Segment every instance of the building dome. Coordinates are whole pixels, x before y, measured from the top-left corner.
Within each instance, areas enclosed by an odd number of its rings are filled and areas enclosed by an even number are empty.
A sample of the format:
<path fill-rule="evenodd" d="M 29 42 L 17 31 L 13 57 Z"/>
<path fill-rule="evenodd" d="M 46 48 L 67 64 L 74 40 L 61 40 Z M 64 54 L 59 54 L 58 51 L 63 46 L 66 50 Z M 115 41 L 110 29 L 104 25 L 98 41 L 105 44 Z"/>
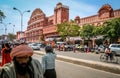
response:
<path fill-rule="evenodd" d="M 108 4 L 106 4 L 102 6 L 98 12 L 99 17 L 102 19 L 112 17 L 114 16 L 114 13 L 112 7 Z"/>
<path fill-rule="evenodd" d="M 44 14 L 42 10 L 40 8 L 36 8 L 32 13 L 31 17 L 35 16 L 37 14 Z"/>
<path fill-rule="evenodd" d="M 76 16 L 75 19 L 80 19 L 80 17 L 78 16 Z"/>
<path fill-rule="evenodd" d="M 99 14 L 102 10 L 111 11 L 113 10 L 111 6 L 108 4 L 106 4 L 102 6 L 98 12 Z"/>
<path fill-rule="evenodd" d="M 60 1 L 57 5 L 58 7 L 58 5 L 62 5 L 62 3 Z"/>
<path fill-rule="evenodd" d="M 78 16 L 76 16 L 74 20 L 75 20 L 76 23 L 80 23 L 80 17 Z"/>

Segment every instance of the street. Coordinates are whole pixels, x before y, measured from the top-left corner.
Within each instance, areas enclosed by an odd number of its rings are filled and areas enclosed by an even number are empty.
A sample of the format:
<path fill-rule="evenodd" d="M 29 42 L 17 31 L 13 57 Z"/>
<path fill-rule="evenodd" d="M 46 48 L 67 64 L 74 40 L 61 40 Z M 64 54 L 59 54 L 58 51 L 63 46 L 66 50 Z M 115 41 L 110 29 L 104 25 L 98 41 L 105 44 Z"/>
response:
<path fill-rule="evenodd" d="M 80 65 L 78 65 L 71 63 L 58 60 L 56 60 L 56 66 L 57 78 L 101 78 L 102 75 L 102 78 L 120 78 L 120 75 L 118 74 L 107 72 L 100 70 L 99 70 L 92 68 Z M 87 54 L 85 53 L 80 53 L 66 52 L 61 52 L 57 53 L 60 54 L 60 53 L 65 55 L 65 56 L 69 55 L 67 56 L 72 55 L 73 55 L 74 58 L 76 55 L 80 55 L 80 57 L 84 59 L 85 58 L 88 56 L 89 58 L 92 57 L 97 57 L 100 55 L 96 54 L 98 55 L 90 53 Z M 34 53 L 33 58 L 38 59 L 41 63 L 41 55 L 35 54 Z M 78 57 L 79 56 L 75 57 L 78 58 Z"/>
<path fill-rule="evenodd" d="M 45 66 L 46 68 L 50 68 L 54 70 L 54 62 L 55 60 L 55 65 L 57 76 L 57 78 L 120 78 L 120 4 L 120 0 L 99 0 L 101 1 L 95 0 L 52 0 L 31 0 L 27 1 L 21 0 L 0 0 L 0 27 L 1 25 L 0 32 L 0 65 L 2 69 L 6 63 L 14 62 L 14 57 L 16 57 L 15 60 L 21 63 L 27 61 L 29 56 L 39 60 L 41 62 L 42 56 L 50 52 L 51 52 L 55 55 L 53 61 L 53 57 L 48 57 L 47 64 L 51 66 Z M 35 67 L 34 63 L 37 62 L 31 62 L 31 69 Z M 27 72 L 25 75 L 26 76 L 30 75 Z M 46 64 L 46 56 L 45 56 L 44 58 Z M 13 65 L 16 69 L 17 71 L 17 66 Z M 19 69 L 17 73 L 19 77 Z M 39 78 L 40 76 L 36 73 Z M 35 74 L 32 76 L 36 76 Z M 29 47 L 25 46 L 28 45 Z M 20 74 L 21 77 L 21 71 Z"/>
<path fill-rule="evenodd" d="M 102 78 L 100 77 L 105 78 L 120 78 L 120 75 L 116 74 L 103 71 L 91 68 L 84 66 L 74 64 L 66 62 L 56 60 L 56 66 L 57 78 Z M 38 59 L 41 63 L 41 56 L 36 54 L 34 54 L 33 58 Z"/>
<path fill-rule="evenodd" d="M 100 55 L 102 54 L 97 54 L 89 52 L 90 53 L 85 53 L 78 51 L 80 52 L 76 51 L 75 53 L 72 51 L 62 51 L 54 50 L 54 52 L 55 52 L 59 55 L 71 57 L 82 59 L 96 61 L 100 61 Z M 120 56 L 116 56 L 118 57 L 119 66 L 120 64 Z M 42 51 L 44 52 L 44 49 L 42 47 L 41 50 Z M 114 63 L 109 63 L 112 64 Z M 116 65 L 118 65 L 117 63 Z"/>

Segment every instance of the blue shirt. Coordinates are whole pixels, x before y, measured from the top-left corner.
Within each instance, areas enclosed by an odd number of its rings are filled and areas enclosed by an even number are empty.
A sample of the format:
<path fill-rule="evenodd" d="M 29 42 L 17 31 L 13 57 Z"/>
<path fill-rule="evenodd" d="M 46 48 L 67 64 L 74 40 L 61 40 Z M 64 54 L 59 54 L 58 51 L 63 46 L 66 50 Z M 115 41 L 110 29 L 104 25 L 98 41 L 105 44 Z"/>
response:
<path fill-rule="evenodd" d="M 55 69 L 55 62 L 56 54 L 54 53 L 46 53 L 42 58 L 42 63 L 43 73 L 44 73 L 46 69 Z"/>

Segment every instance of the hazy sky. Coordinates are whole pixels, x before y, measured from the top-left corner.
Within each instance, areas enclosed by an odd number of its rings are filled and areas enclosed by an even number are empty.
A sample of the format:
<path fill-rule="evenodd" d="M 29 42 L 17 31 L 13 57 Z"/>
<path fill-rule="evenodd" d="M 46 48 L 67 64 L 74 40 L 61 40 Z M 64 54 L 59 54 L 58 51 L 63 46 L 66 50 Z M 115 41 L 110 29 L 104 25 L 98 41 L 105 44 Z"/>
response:
<path fill-rule="evenodd" d="M 97 14 L 98 10 L 102 7 L 102 5 L 106 4 L 110 4 L 114 10 L 116 9 L 120 9 L 120 0 L 0 0 L 0 11 L 1 9 L 4 13 L 6 17 L 3 21 L 6 25 L 7 24 L 7 33 L 13 33 L 13 25 L 15 25 L 14 29 L 14 33 L 21 30 L 21 22 L 20 13 L 17 11 L 13 10 L 13 7 L 15 7 L 21 11 L 21 12 L 27 11 L 25 10 L 30 10 L 31 12 L 29 13 L 25 12 L 23 15 L 23 31 L 25 31 L 27 27 L 27 23 L 32 13 L 36 8 L 40 8 L 46 15 L 48 17 L 54 14 L 54 9 L 57 3 L 60 2 L 64 5 L 70 6 L 69 7 L 69 17 L 70 19 L 74 19 L 76 16 L 80 16 L 80 18 L 90 16 L 96 14 Z M 5 28 L 3 24 L 0 24 L 0 35 L 5 34 L 5 30 L 4 30 Z M 8 23 L 11 23 L 10 26 Z"/>

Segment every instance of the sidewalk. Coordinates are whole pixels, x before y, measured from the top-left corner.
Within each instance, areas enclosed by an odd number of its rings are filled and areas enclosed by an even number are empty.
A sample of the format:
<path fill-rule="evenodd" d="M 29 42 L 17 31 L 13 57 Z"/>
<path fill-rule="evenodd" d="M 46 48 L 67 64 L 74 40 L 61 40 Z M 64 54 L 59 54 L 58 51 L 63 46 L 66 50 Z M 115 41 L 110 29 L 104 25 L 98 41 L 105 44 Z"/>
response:
<path fill-rule="evenodd" d="M 109 63 L 107 64 L 108 63 L 98 62 L 96 61 L 86 60 L 75 58 L 65 56 L 57 55 L 57 60 L 65 61 L 68 62 L 80 65 L 86 66 L 97 69 L 105 71 L 114 73 L 119 74 L 120 74 L 120 66 L 118 65 L 114 65 Z M 44 52 L 40 51 L 33 51 L 37 54 L 41 54 L 40 55 L 46 54 Z"/>

